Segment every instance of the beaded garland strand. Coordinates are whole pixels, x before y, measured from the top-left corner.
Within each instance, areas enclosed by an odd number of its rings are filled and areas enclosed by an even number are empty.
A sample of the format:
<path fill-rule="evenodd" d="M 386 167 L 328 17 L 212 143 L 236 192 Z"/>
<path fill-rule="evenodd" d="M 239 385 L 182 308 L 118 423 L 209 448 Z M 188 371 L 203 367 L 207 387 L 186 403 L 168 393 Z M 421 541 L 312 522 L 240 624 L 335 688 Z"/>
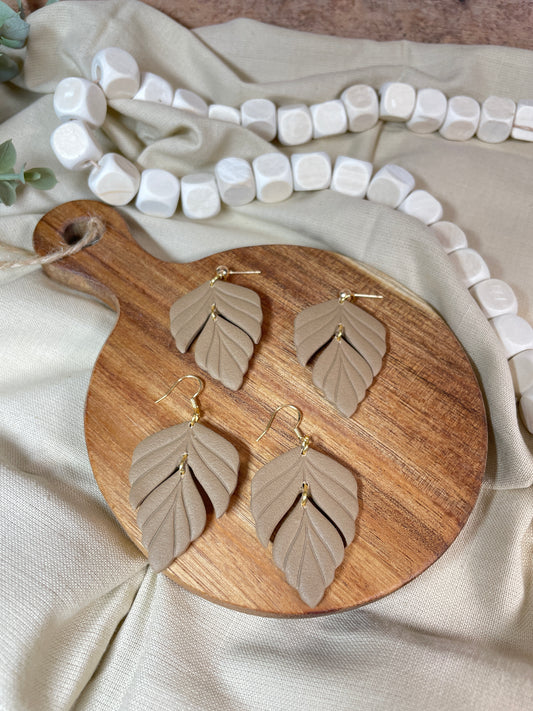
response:
<path fill-rule="evenodd" d="M 349 86 L 339 98 L 309 106 L 299 104 L 277 107 L 268 99 L 249 99 L 239 109 L 219 104 L 208 104 L 192 90 L 174 89 L 165 79 L 149 72 L 141 72 L 134 58 L 122 49 L 110 47 L 96 53 L 91 68 L 92 81 L 78 77 L 65 78 L 58 84 L 54 96 L 54 111 L 63 122 L 51 135 L 52 150 L 65 168 L 78 171 L 93 166 L 87 183 L 97 197 L 111 205 L 126 205 L 136 196 L 135 207 L 147 215 L 170 218 L 176 210 L 180 196 L 183 215 L 194 220 L 216 216 L 223 204 L 239 207 L 256 199 L 269 204 L 285 200 L 295 191 L 331 190 L 384 204 L 417 218 L 431 228 L 498 335 L 508 358 L 522 420 L 529 431 L 533 433 L 533 327 L 517 314 L 517 301 L 511 286 L 492 277 L 482 256 L 468 246 L 465 234 L 456 224 L 443 220 L 442 204 L 427 191 L 415 189 L 415 178 L 399 165 L 387 164 L 374 174 L 372 163 L 339 155 L 332 170 L 331 157 L 325 152 L 297 153 L 289 158 L 280 152 L 261 155 L 250 162 L 233 156 L 218 161 L 213 173 L 203 172 L 184 176 L 180 179 L 164 169 L 144 169 L 141 174 L 135 165 L 117 153 L 104 154 L 91 131 L 104 123 L 108 99 L 126 98 L 169 105 L 207 118 L 240 124 L 269 141 L 276 139 L 284 146 L 302 145 L 315 138 L 366 131 L 380 120 L 402 122 L 417 134 L 437 131 L 447 140 L 465 141 L 476 135 L 482 142 L 497 143 L 510 138 L 533 142 L 533 101 L 489 96 L 481 105 L 469 96 L 446 97 L 440 90 L 429 88 L 416 89 L 404 82 L 387 82 L 377 91 L 368 85 Z"/>

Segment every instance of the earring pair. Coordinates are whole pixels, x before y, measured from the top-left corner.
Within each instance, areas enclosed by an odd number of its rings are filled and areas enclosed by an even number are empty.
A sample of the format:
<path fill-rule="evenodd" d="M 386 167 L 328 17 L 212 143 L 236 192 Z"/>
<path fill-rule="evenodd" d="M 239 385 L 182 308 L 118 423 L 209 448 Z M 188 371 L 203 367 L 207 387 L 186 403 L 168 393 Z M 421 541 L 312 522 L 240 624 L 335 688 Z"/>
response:
<path fill-rule="evenodd" d="M 341 290 L 337 298 L 306 308 L 296 316 L 294 324 L 294 341 L 298 360 L 303 367 L 313 360 L 312 381 L 342 414 L 351 418 L 381 368 L 386 348 L 386 330 L 379 320 L 353 303 L 355 298 L 383 298 L 379 295 L 353 293 L 348 290 Z M 170 309 L 170 329 L 179 351 L 184 354 L 196 338 L 195 359 L 200 368 L 232 390 L 239 390 L 255 347 L 261 338 L 262 312 L 260 298 L 253 290 L 227 282 L 228 276 L 235 274 L 259 274 L 259 271 L 234 272 L 224 266 L 218 266 L 213 278 L 177 300 Z"/>
<path fill-rule="evenodd" d="M 310 437 L 300 431 L 302 412 L 293 405 L 285 404 L 276 408 L 259 440 L 268 432 L 276 415 L 285 407 L 299 415 L 294 429 L 299 445 L 278 456 L 258 470 L 252 480 L 251 508 L 260 542 L 266 547 L 273 539 L 273 561 L 285 574 L 288 583 L 297 590 L 302 600 L 312 607 L 319 603 L 344 557 L 344 549 L 354 538 L 356 517 L 358 512 L 357 485 L 354 474 L 335 460 L 310 446 Z M 177 385 L 187 379 L 196 380 L 197 389 L 190 399 L 193 410 L 190 420 L 148 436 L 134 450 L 130 472 L 130 504 L 137 512 L 137 524 L 141 530 L 143 546 L 147 549 L 149 562 L 155 573 L 164 570 L 200 536 L 206 525 L 206 509 L 199 488 L 203 489 L 212 503 L 217 519 L 226 511 L 238 480 L 239 454 L 236 448 L 223 437 L 199 422 L 200 412 L 197 398 L 203 387 L 203 381 L 195 375 L 185 375 L 177 380 L 157 402 L 168 396 Z"/>

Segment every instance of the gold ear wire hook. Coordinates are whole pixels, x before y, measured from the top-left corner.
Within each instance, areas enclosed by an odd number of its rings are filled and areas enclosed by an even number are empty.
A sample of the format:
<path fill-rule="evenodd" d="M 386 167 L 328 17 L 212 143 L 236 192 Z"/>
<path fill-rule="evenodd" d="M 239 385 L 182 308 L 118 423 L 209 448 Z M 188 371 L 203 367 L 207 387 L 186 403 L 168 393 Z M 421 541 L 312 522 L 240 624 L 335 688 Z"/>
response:
<path fill-rule="evenodd" d="M 299 427 L 300 424 L 303 418 L 302 412 L 295 406 L 291 404 L 284 404 L 277 407 L 272 413 L 265 429 L 256 440 L 257 443 L 268 431 L 272 425 L 274 419 L 278 412 L 284 408 L 288 408 L 296 412 L 298 416 L 298 420 L 293 429 L 301 445 L 301 454 L 304 455 L 308 449 L 310 440 L 309 436 L 303 434 Z"/>
<path fill-rule="evenodd" d="M 204 385 L 203 381 L 197 376 L 189 374 L 181 377 L 173 383 L 167 392 L 157 400 L 156 399 L 155 404 L 159 403 L 169 395 L 170 395 L 174 388 L 186 379 L 192 379 L 196 381 L 198 385 L 196 392 L 189 398 L 194 412 L 190 424 L 193 425 L 200 419 L 200 411 L 198 403 L 196 399 L 203 389 Z"/>

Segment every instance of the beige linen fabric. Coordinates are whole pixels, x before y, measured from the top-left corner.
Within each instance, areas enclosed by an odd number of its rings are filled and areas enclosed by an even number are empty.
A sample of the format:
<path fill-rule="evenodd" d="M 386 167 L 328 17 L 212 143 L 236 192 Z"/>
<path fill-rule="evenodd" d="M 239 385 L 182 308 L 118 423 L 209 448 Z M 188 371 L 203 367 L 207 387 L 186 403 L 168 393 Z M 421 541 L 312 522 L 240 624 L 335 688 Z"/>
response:
<path fill-rule="evenodd" d="M 518 424 L 511 379 L 497 339 L 429 230 L 412 219 L 387 208 L 327 192 L 297 195 L 280 205 L 250 204 L 197 224 L 178 215 L 166 221 L 143 216 L 130 206 L 121 210 L 139 242 L 157 256 L 184 262 L 235 246 L 279 242 L 306 244 L 342 252 L 387 272 L 425 298 L 442 314 L 470 355 L 481 380 L 492 426 L 486 479 L 475 510 L 456 542 L 432 567 L 403 589 L 365 608 L 330 617 L 289 621 L 252 617 L 207 603 L 150 570 L 110 513 L 92 477 L 84 442 L 83 409 L 91 368 L 114 323 L 114 314 L 97 302 L 49 281 L 37 267 L 0 274 L 0 455 L 2 544 L 0 668 L 1 711 L 189 709 L 240 711 L 305 709 L 370 710 L 472 709 L 517 711 L 533 706 L 532 494 L 532 437 Z M 51 96 L 58 81 L 69 74 L 87 76 L 96 49 L 117 44 L 133 53 L 142 68 L 162 75 L 175 86 L 191 88 L 210 101 L 238 105 L 248 97 L 268 97 L 277 102 L 315 102 L 335 97 L 348 85 L 398 79 L 483 99 L 489 94 L 533 98 L 533 55 L 527 51 L 493 47 L 430 46 L 405 42 L 379 43 L 307 35 L 243 20 L 190 32 L 144 4 L 111 0 L 107 2 L 61 2 L 31 15 L 31 35 L 21 90 L 0 85 L 0 141 L 13 137 L 21 162 L 54 166 L 60 182 L 53 191 L 42 193 L 26 188 L 14 208 L 0 207 L 0 240 L 6 245 L 31 249 L 32 229 L 43 213 L 66 200 L 90 197 L 86 174 L 65 172 L 56 162 L 47 140 L 56 123 Z M 495 276 L 509 281 L 519 297 L 521 315 L 533 322 L 532 253 L 531 245 L 533 144 L 450 143 L 438 135 L 416 136 L 400 125 L 386 124 L 361 135 L 352 134 L 314 142 L 317 149 L 371 160 L 377 167 L 393 161 L 413 172 L 418 183 L 444 202 L 445 217 L 460 224 Z M 166 167 L 177 174 L 211 168 L 222 156 L 235 155 L 250 159 L 274 147 L 239 127 L 211 122 L 161 106 L 116 100 L 106 125 L 106 147 L 114 146 L 144 167 Z"/>

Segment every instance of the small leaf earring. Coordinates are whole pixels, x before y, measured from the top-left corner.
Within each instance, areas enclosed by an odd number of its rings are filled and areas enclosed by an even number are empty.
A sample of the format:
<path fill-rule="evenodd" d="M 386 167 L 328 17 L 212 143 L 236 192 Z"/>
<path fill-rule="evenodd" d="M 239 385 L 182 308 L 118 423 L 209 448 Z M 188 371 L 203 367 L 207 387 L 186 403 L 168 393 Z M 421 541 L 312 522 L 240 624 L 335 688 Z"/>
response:
<path fill-rule="evenodd" d="M 231 495 L 236 488 L 238 477 L 239 453 L 231 443 L 199 422 L 200 410 L 196 399 L 203 388 L 203 381 L 195 375 L 185 375 L 177 380 L 156 403 L 167 397 L 178 384 L 187 379 L 196 380 L 198 387 L 190 399 L 193 410 L 191 420 L 160 431 L 147 437 L 138 444 L 133 453 L 129 476 L 131 487 L 129 500 L 132 507 L 137 510 L 137 524 L 141 530 L 143 546 L 147 549 L 150 566 L 156 572 L 162 571 L 188 548 L 191 542 L 200 536 L 206 526 L 206 510 L 198 485 L 202 487 L 212 503 L 217 519 L 227 510 Z"/>
<path fill-rule="evenodd" d="M 198 335 L 195 347 L 195 358 L 197 365 L 232 391 L 236 391 L 241 387 L 254 347 L 259 341 L 261 336 L 262 312 L 259 296 L 252 290 L 226 281 L 229 275 L 238 274 L 259 274 L 259 271 L 233 272 L 224 266 L 218 266 L 213 278 L 177 300 L 170 309 L 170 329 L 179 351 L 184 354 Z"/>
<path fill-rule="evenodd" d="M 304 366 L 329 340 L 329 343 L 318 356 L 312 370 L 313 383 L 322 391 L 327 399 L 345 416 L 351 417 L 364 397 L 374 378 L 381 369 L 383 356 L 386 352 L 386 329 L 380 321 L 351 302 L 355 298 L 384 298 L 379 295 L 353 293 L 342 289 L 337 298 L 306 308 L 296 316 L 294 324 L 294 339 L 298 361 Z"/>
<path fill-rule="evenodd" d="M 303 413 L 294 405 L 286 404 L 274 409 L 266 428 L 257 441 L 267 433 L 277 413 L 285 407 L 297 412 L 298 420 L 294 430 L 300 445 L 278 456 L 258 470 L 253 478 L 251 488 L 251 508 L 260 542 L 266 547 L 275 530 L 272 551 L 273 561 L 285 574 L 288 583 L 297 590 L 302 600 L 311 607 L 316 607 L 334 578 L 336 569 L 343 560 L 345 548 L 355 537 L 355 522 L 358 512 L 357 483 L 353 473 L 330 457 L 310 447 L 310 438 L 302 433 L 299 427 Z"/>

